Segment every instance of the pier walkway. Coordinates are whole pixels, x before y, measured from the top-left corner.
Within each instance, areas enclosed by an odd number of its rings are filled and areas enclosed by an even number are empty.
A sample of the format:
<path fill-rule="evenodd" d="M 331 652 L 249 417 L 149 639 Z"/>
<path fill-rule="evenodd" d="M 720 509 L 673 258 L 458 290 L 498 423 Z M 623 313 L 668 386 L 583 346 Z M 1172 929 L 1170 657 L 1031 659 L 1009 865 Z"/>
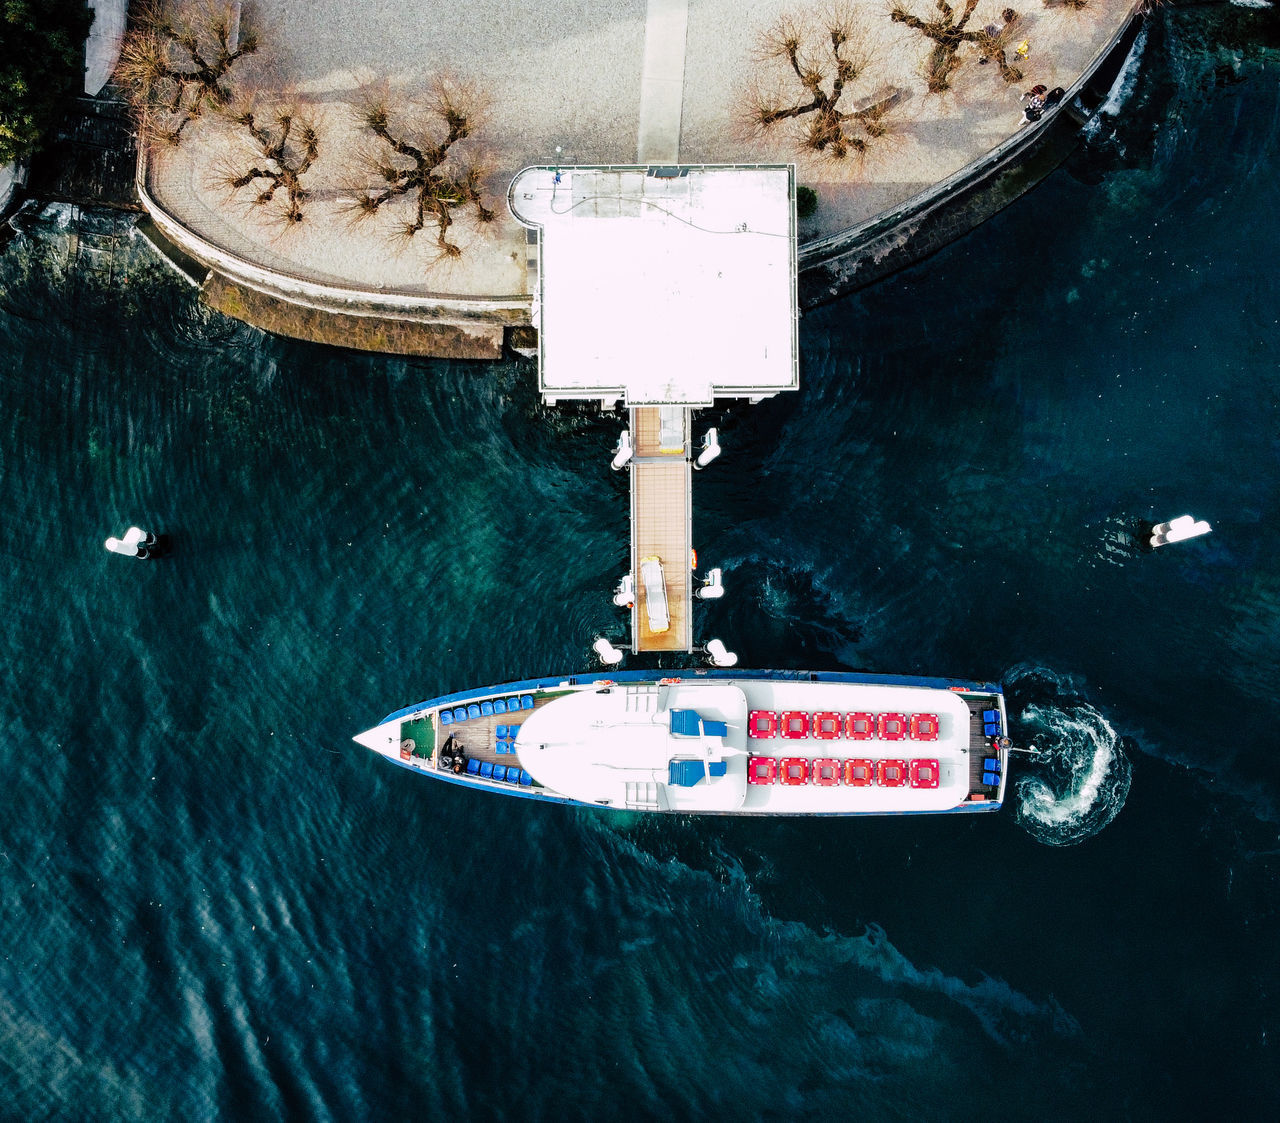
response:
<path fill-rule="evenodd" d="M 691 410 L 677 406 L 632 408 L 631 428 L 635 451 L 631 464 L 631 572 L 635 575 L 636 595 L 632 610 L 632 652 L 690 651 L 692 647 L 692 518 L 690 446 Z M 646 558 L 660 559 L 665 586 L 666 614 L 670 622 L 665 629 L 655 630 L 650 622 L 662 612 L 650 604 L 641 567 Z"/>

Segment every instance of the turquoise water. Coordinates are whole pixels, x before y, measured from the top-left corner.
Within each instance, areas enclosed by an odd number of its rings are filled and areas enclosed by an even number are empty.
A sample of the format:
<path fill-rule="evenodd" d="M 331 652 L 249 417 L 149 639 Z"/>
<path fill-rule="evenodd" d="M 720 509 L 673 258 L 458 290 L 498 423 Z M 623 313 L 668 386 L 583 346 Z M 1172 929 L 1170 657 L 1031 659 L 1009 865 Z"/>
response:
<path fill-rule="evenodd" d="M 697 622 L 757 666 L 840 668 L 1004 679 L 1018 741 L 1038 745 L 1002 814 L 964 819 L 758 822 L 646 819 L 487 798 L 417 780 L 351 743 L 351 735 L 412 700 L 481 683 L 589 668 L 591 639 L 625 632 L 609 593 L 627 563 L 626 479 L 607 470 L 620 419 L 538 404 L 528 364 L 468 365 L 369 357 L 272 338 L 207 313 L 158 266 L 108 288 L 82 262 L 67 276 L 20 241 L 1 259 L 0 510 L 4 512 L 1 748 L 8 794 L 0 820 L 0 1085 L 5 1118 L 891 1118 L 1270 1117 L 1280 1089 L 1276 1028 L 1280 782 L 1273 714 L 1280 664 L 1277 222 L 1280 82 L 1272 14 L 1222 7 L 1166 11 L 1156 23 L 1120 118 L 1103 121 L 1068 165 L 1016 206 L 929 263 L 803 318 L 801 392 L 715 413 L 726 454 L 695 481 L 695 545 L 729 589 Z M 1187 511 L 1214 523 L 1212 537 L 1146 555 L 1132 545 L 1137 522 Z M 101 548 L 132 521 L 175 535 L 174 557 L 143 566 Z"/>

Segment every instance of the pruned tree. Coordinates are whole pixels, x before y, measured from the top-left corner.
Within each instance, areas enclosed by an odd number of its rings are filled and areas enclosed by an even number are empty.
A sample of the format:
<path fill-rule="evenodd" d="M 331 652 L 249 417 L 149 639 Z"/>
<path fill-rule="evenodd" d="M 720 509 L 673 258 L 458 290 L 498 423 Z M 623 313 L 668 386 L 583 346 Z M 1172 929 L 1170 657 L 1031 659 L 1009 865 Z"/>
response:
<path fill-rule="evenodd" d="M 311 118 L 303 112 L 297 101 L 288 100 L 266 111 L 250 105 L 231 112 L 231 120 L 245 130 L 249 142 L 247 159 L 224 162 L 217 178 L 235 194 L 250 187 L 256 192 L 250 206 L 264 208 L 282 221 L 287 229 L 304 219 L 303 205 L 312 195 L 301 181 L 321 154 L 319 135 Z"/>
<path fill-rule="evenodd" d="M 818 30 L 811 30 L 802 19 L 785 14 L 760 37 L 756 55 L 759 63 L 780 63 L 791 74 L 772 87 L 760 83 L 748 94 L 747 111 L 749 126 L 761 133 L 789 120 L 802 126 L 797 140 L 801 148 L 837 159 L 866 152 L 870 142 L 885 135 L 888 129 L 885 117 L 902 94 L 890 88 L 869 96 L 858 97 L 856 87 L 870 66 L 870 51 L 851 7 L 837 5 L 820 18 Z M 800 93 L 793 92 L 798 82 Z"/>
<path fill-rule="evenodd" d="M 915 30 L 934 44 L 925 65 L 925 76 L 929 92 L 941 93 L 951 89 L 950 76 L 963 64 L 959 52 L 964 43 L 973 43 L 982 59 L 996 62 L 1006 83 L 1015 83 L 1022 80 L 1023 72 L 1008 61 L 1007 54 L 1019 17 L 1011 7 L 1002 11 L 1002 27 L 991 24 L 976 30 L 969 29 L 967 25 L 980 0 L 967 0 L 958 19 L 955 10 L 946 0 L 934 0 L 939 14 L 935 19 L 926 21 L 909 12 L 901 3 L 896 3 L 891 12 L 891 19 Z"/>
<path fill-rule="evenodd" d="M 436 228 L 436 243 L 442 256 L 452 258 L 461 256 L 461 248 L 447 238 L 455 210 L 470 207 L 480 223 L 491 223 L 497 215 L 485 202 L 484 185 L 488 168 L 467 142 L 473 137 L 481 111 L 480 99 L 473 89 L 441 78 L 434 83 L 423 103 L 393 107 L 385 90 L 371 92 L 357 113 L 372 142 L 358 158 L 366 180 L 353 189 L 356 218 L 366 218 L 397 210 L 397 234 L 410 240 L 431 223 Z M 400 200 L 408 200 L 408 207 L 395 207 Z"/>
<path fill-rule="evenodd" d="M 255 30 L 240 19 L 237 5 L 211 0 L 146 0 L 132 13 L 132 27 L 123 44 L 115 75 L 132 104 L 146 137 L 177 146 L 187 125 L 208 111 L 224 111 L 233 99 L 231 72 L 241 60 L 258 52 L 259 40 Z"/>

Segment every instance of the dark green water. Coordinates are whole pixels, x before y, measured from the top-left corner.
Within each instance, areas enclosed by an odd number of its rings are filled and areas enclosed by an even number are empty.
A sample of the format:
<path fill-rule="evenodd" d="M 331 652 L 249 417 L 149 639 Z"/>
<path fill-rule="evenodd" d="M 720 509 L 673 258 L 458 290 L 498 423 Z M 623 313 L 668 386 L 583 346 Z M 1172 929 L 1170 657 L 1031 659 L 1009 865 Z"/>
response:
<path fill-rule="evenodd" d="M 609 592 L 627 563 L 625 481 L 607 468 L 620 419 L 538 405 L 528 365 L 471 366 L 362 356 L 271 338 L 206 313 L 158 267 L 108 289 L 82 264 L 67 275 L 21 240 L 1 259 L 0 506 L 4 516 L 1 748 L 7 789 L 0 818 L 0 1116 L 13 1119 L 824 1118 L 1272 1118 L 1277 1100 L 1280 768 L 1274 718 L 1280 675 L 1280 281 L 1280 70 L 1272 13 L 1217 6 L 1161 14 L 1118 119 L 1104 120 L 1070 164 L 1010 210 L 930 263 L 804 318 L 801 392 L 716 414 L 726 455 L 695 481 L 695 545 L 730 588 L 698 621 L 752 664 L 1003 678 L 1020 740 L 1040 745 L 1001 815 L 969 819 L 755 822 L 646 819 L 526 805 L 414 780 L 349 741 L 391 709 L 453 688 L 589 667 L 591 639 L 624 632 Z M 1142 556 L 1129 538 L 1139 521 L 1187 511 L 1214 523 L 1211 537 Z M 175 556 L 143 566 L 101 548 L 132 521 L 175 534 Z"/>

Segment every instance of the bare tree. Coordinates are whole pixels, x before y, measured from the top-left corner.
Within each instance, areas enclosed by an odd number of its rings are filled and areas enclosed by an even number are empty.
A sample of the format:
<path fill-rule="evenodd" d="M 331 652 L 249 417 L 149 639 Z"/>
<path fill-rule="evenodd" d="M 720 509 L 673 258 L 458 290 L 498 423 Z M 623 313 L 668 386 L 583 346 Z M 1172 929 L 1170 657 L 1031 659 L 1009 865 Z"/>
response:
<path fill-rule="evenodd" d="M 747 112 L 752 129 L 763 132 L 790 119 L 802 126 L 799 143 L 802 148 L 838 159 L 865 152 L 870 142 L 885 135 L 888 130 L 885 117 L 901 95 L 892 89 L 855 100 L 855 85 L 865 74 L 871 61 L 864 36 L 851 7 L 837 6 L 824 15 L 818 31 L 812 33 L 800 19 L 785 14 L 761 36 L 756 56 L 761 63 L 781 63 L 801 89 L 799 94 L 786 94 L 781 83 L 772 90 L 759 85 L 748 95 Z"/>
<path fill-rule="evenodd" d="M 237 63 L 258 51 L 259 41 L 253 28 L 241 22 L 232 4 L 212 0 L 145 0 L 132 14 L 132 29 L 125 38 L 116 71 L 147 138 L 177 145 L 187 124 L 204 116 L 205 110 L 221 111 L 233 100 L 230 72 Z"/>
<path fill-rule="evenodd" d="M 475 91 L 445 79 L 435 81 L 423 105 L 393 107 L 385 90 L 371 92 L 357 114 L 374 141 L 359 157 L 366 180 L 354 189 L 356 217 L 373 217 L 403 199 L 409 200 L 408 215 L 399 219 L 397 231 L 409 240 L 431 223 L 436 227 L 436 243 L 443 257 L 457 258 L 463 251 L 447 237 L 456 209 L 471 207 L 480 223 L 491 223 L 497 215 L 485 202 L 484 183 L 488 168 L 466 143 L 473 135 L 480 113 L 480 101 Z"/>
<path fill-rule="evenodd" d="M 1005 8 L 1002 13 L 1003 26 L 991 24 L 977 30 L 968 29 L 967 25 L 980 0 L 967 0 L 958 20 L 954 8 L 945 0 L 934 0 L 939 14 L 934 20 L 925 21 L 907 11 L 900 2 L 891 10 L 891 19 L 912 28 L 934 43 L 925 65 L 925 75 L 929 91 L 937 94 L 949 90 L 951 74 L 963 64 L 958 52 L 965 43 L 974 43 L 981 58 L 996 62 L 1006 83 L 1015 83 L 1023 79 L 1023 71 L 1008 62 L 1007 53 L 1019 17 L 1012 8 Z"/>
<path fill-rule="evenodd" d="M 314 123 L 294 98 L 265 111 L 250 103 L 230 112 L 231 120 L 245 129 L 249 143 L 249 157 L 238 161 L 224 160 L 218 178 L 233 194 L 250 187 L 257 193 L 251 200 L 251 206 L 267 208 L 288 228 L 304 220 L 303 205 L 312 195 L 301 181 L 320 155 L 320 140 Z"/>

